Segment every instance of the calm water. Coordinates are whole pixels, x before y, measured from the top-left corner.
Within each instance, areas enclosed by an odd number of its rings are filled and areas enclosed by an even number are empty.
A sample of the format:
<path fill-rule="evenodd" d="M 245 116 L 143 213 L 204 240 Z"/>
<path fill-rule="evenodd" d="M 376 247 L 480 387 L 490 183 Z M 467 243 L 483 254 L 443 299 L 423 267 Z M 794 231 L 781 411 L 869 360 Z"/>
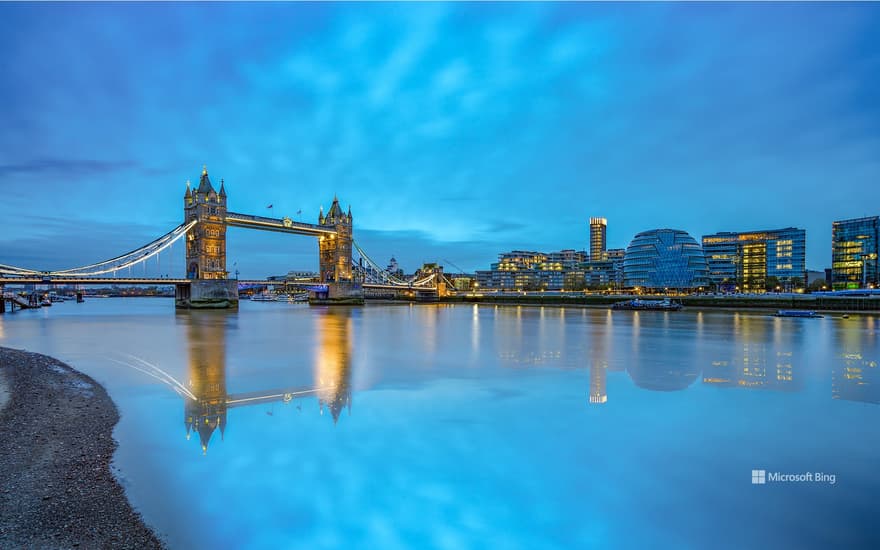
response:
<path fill-rule="evenodd" d="M 98 299 L 0 316 L 0 345 L 29 349 L 61 358 L 104 383 L 121 410 L 115 465 L 133 503 L 173 547 L 326 548 L 574 548 L 604 545 L 619 547 L 808 547 L 879 546 L 876 497 L 880 492 L 880 318 L 777 319 L 757 313 L 701 312 L 657 313 L 575 309 L 456 306 L 375 306 L 335 310 L 296 305 L 242 302 L 240 312 L 174 313 L 172 301 L 160 299 Z M 753 470 L 834 475 L 835 481 L 751 483 Z"/>

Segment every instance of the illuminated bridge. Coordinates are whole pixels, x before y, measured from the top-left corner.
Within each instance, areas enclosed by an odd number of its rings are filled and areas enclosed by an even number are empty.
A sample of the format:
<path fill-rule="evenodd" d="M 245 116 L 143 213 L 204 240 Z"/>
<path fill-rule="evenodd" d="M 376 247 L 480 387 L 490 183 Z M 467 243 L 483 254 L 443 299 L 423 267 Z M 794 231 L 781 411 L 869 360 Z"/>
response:
<path fill-rule="evenodd" d="M 339 304 L 363 303 L 364 290 L 444 295 L 454 289 L 439 266 L 409 279 L 400 278 L 381 268 L 354 240 L 352 211 L 343 212 L 336 197 L 326 215 L 322 207 L 316 224 L 294 221 L 288 217 L 274 218 L 227 211 L 227 195 L 223 179 L 218 192 L 213 186 L 204 167 L 198 186 L 194 190 L 187 181 L 184 197 L 184 221 L 164 235 L 134 250 L 106 260 L 79 267 L 50 271 L 0 264 L 0 293 L 4 284 L 133 285 L 176 285 L 176 306 L 184 308 L 212 308 L 237 307 L 239 280 L 230 278 L 227 270 L 226 243 L 227 226 L 308 236 L 318 239 L 319 265 L 318 281 L 310 284 L 294 283 L 308 288 L 312 303 Z M 176 278 L 131 277 L 132 267 L 143 266 L 182 239 L 185 244 L 184 276 Z M 259 283 L 281 285 L 281 281 L 259 281 Z"/>

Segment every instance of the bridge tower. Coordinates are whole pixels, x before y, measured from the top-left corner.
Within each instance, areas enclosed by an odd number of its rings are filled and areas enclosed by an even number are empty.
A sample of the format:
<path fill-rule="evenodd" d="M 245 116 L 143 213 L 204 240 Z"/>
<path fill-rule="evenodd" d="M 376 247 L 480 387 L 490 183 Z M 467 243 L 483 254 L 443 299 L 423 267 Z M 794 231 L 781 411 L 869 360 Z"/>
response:
<path fill-rule="evenodd" d="M 343 212 L 339 204 L 338 198 L 334 196 L 333 203 L 325 216 L 322 207 L 317 224 L 334 229 L 336 233 L 319 237 L 319 262 L 320 282 L 328 286 L 327 295 L 312 300 L 323 303 L 344 303 L 348 304 L 363 303 L 363 292 L 361 282 L 356 280 L 352 266 L 352 259 L 353 221 L 350 206 L 347 213 Z"/>
<path fill-rule="evenodd" d="M 227 199 L 224 185 L 222 181 L 219 193 L 214 190 L 209 178 L 207 168 L 204 166 L 198 188 L 193 192 L 188 181 L 184 201 L 185 222 L 197 220 L 197 225 L 190 230 L 186 239 L 186 279 L 227 279 L 226 262 L 226 208 Z"/>
<path fill-rule="evenodd" d="M 222 179 L 219 194 L 213 187 L 209 178 L 207 168 L 203 167 L 198 187 L 193 191 L 188 180 L 184 200 L 184 215 L 186 223 L 194 220 L 198 222 L 186 235 L 186 277 L 191 282 L 177 285 L 176 302 L 178 308 L 223 308 L 238 307 L 238 292 L 237 281 L 228 279 L 226 268 L 226 228 L 227 198 L 224 184 Z"/>

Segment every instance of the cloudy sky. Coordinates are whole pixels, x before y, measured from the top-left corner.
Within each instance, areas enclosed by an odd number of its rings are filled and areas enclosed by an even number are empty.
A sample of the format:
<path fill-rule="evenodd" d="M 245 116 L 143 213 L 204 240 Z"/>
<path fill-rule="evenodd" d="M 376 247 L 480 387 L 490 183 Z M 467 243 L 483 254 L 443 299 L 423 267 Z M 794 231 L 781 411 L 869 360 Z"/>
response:
<path fill-rule="evenodd" d="M 215 182 L 225 178 L 231 211 L 315 219 L 320 206 L 328 207 L 335 193 L 354 213 L 356 240 L 383 266 L 393 254 L 409 272 L 425 261 L 442 261 L 449 271 L 483 269 L 503 250 L 587 248 L 587 218 L 600 215 L 609 219 L 609 247 L 624 247 L 636 232 L 661 226 L 683 229 L 697 237 L 712 232 L 797 226 L 807 229 L 809 268 L 829 266 L 831 220 L 880 213 L 880 5 L 728 4 L 232 4 L 161 4 L 0 5 L 0 225 L 0 263 L 55 270 L 108 258 L 148 242 L 181 222 L 184 181 L 197 179 L 204 163 Z M 249 277 L 316 268 L 316 244 L 312 238 L 229 229 L 229 262 Z M 160 269 L 183 272 L 183 258 L 171 257 Z"/>

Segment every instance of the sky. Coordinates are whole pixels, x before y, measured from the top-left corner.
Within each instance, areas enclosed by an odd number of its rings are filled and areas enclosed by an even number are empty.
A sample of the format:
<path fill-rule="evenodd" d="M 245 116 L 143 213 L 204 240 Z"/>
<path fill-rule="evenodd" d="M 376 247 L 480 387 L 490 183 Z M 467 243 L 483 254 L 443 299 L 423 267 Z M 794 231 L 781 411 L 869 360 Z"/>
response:
<path fill-rule="evenodd" d="M 0 263 L 35 269 L 63 269 L 106 259 L 143 245 L 182 223 L 185 180 L 197 181 L 204 164 L 216 186 L 224 178 L 231 211 L 315 221 L 336 195 L 353 212 L 355 240 L 381 266 L 393 255 L 408 273 L 428 261 L 439 261 L 450 272 L 487 269 L 503 250 L 588 249 L 588 217 L 608 218 L 608 247 L 625 247 L 637 232 L 660 227 L 681 228 L 697 238 L 713 232 L 796 227 L 807 229 L 807 268 L 829 267 L 832 220 L 880 214 L 880 40 L 880 4 L 517 3 L 389 4 L 0 4 Z M 317 244 L 313 238 L 229 228 L 228 268 L 250 278 L 317 268 Z M 183 274 L 182 245 L 152 269 Z"/>

